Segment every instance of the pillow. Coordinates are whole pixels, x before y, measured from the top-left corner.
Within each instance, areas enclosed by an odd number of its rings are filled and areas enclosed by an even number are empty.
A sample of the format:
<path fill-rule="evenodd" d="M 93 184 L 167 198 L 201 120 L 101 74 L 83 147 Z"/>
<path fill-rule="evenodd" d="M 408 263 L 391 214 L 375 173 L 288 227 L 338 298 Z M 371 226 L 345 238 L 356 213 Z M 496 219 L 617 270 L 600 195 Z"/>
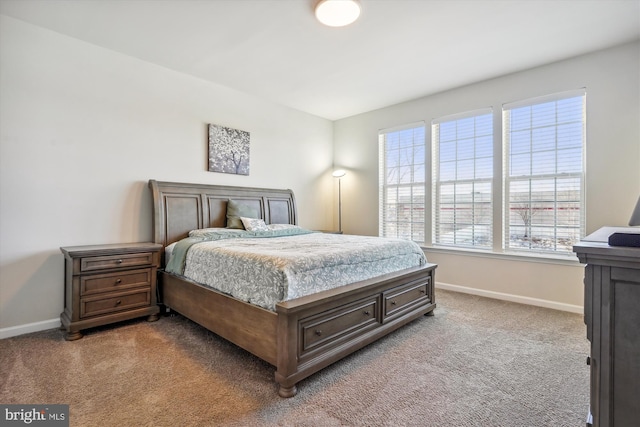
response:
<path fill-rule="evenodd" d="M 207 237 L 211 235 L 221 236 L 228 235 L 232 236 L 238 234 L 239 230 L 235 229 L 221 228 L 205 228 L 203 229 L 197 229 L 189 231 L 189 237 Z"/>
<path fill-rule="evenodd" d="M 243 205 L 233 200 L 229 200 L 227 204 L 227 211 L 226 215 L 227 221 L 227 228 L 236 229 L 243 229 L 244 227 L 240 217 L 255 218 L 259 217 L 257 210 L 246 205 Z"/>
<path fill-rule="evenodd" d="M 249 231 L 269 231 L 269 229 L 265 223 L 263 219 L 254 218 L 240 217 L 241 221 L 245 229 Z"/>
<path fill-rule="evenodd" d="M 291 224 L 271 224 L 267 226 L 269 230 L 282 230 L 289 229 L 300 228 L 299 226 Z"/>

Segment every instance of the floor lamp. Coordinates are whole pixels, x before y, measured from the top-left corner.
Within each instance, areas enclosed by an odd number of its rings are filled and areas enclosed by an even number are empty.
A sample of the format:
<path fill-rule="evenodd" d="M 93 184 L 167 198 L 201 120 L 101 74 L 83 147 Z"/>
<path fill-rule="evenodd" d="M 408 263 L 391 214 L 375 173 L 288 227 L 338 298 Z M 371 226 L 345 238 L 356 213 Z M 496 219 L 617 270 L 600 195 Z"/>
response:
<path fill-rule="evenodd" d="M 338 179 L 339 195 L 339 228 L 338 232 L 342 234 L 341 215 L 342 217 L 341 195 L 341 178 L 346 175 L 346 171 L 341 169 L 337 170 L 335 170 L 332 174 L 333 177 Z"/>

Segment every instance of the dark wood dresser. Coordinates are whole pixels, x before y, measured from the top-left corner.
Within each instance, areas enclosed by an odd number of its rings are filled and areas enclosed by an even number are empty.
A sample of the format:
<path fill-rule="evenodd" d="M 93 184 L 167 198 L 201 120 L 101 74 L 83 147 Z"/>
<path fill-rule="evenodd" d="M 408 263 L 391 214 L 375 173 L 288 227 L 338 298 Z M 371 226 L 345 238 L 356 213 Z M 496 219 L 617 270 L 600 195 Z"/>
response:
<path fill-rule="evenodd" d="M 60 248 L 65 258 L 65 309 L 60 315 L 62 326 L 66 331 L 65 338 L 70 341 L 83 337 L 80 330 L 143 316 L 148 316 L 149 321 L 157 320 L 159 311 L 156 294 L 156 276 L 160 263 L 161 245 L 152 243 L 130 243 L 120 244 L 66 247 Z"/>
<path fill-rule="evenodd" d="M 584 318 L 591 350 L 587 362 L 590 366 L 590 415 L 586 423 L 595 427 L 628 427 L 640 425 L 640 248 L 611 246 L 597 238 L 597 233 L 606 234 L 604 228 L 573 247 L 581 263 L 586 264 L 584 284 Z"/>

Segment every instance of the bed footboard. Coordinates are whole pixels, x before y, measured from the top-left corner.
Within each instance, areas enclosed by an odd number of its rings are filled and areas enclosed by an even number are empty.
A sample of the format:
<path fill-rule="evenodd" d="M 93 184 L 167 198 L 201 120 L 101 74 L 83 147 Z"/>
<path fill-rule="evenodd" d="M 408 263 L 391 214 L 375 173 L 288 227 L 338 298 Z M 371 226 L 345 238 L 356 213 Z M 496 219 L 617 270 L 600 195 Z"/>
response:
<path fill-rule="evenodd" d="M 293 300 L 280 303 L 276 306 L 278 317 L 276 380 L 279 384 L 279 396 L 292 398 L 297 392 L 297 383 L 301 380 L 423 315 L 432 313 L 436 306 L 434 292 L 435 264 L 428 264 L 423 266 L 394 273 Z"/>

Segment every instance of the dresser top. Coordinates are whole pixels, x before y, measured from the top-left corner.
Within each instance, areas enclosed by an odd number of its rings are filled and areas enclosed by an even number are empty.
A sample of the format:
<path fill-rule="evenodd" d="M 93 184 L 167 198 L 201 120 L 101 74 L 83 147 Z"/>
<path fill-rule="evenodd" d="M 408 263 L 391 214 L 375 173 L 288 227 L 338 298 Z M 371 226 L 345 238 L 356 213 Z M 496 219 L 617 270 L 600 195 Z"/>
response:
<path fill-rule="evenodd" d="M 587 236 L 577 244 L 573 246 L 573 250 L 577 255 L 581 263 L 611 265 L 615 261 L 616 265 L 622 262 L 633 268 L 640 268 L 640 247 L 612 246 L 608 245 L 608 238 L 613 233 L 627 233 L 640 234 L 640 228 L 622 227 L 604 227 Z"/>

